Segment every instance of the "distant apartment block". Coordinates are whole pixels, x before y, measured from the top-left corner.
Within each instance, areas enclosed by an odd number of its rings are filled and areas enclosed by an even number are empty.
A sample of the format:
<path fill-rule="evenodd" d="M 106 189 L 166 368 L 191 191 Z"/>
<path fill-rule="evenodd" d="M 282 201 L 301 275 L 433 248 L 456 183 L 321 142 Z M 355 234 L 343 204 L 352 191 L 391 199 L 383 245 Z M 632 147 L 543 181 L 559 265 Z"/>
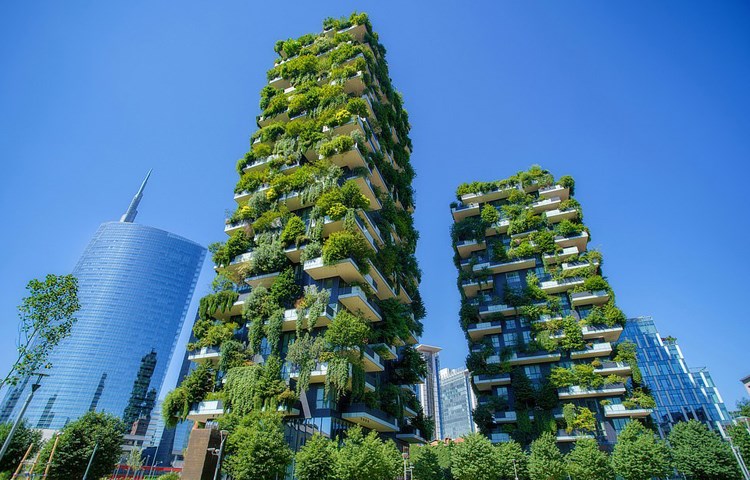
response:
<path fill-rule="evenodd" d="M 472 411 L 476 406 L 477 400 L 471 386 L 470 372 L 466 369 L 452 369 L 444 368 L 439 371 L 441 414 L 440 412 L 441 426 L 440 438 L 458 438 L 476 431 Z"/>

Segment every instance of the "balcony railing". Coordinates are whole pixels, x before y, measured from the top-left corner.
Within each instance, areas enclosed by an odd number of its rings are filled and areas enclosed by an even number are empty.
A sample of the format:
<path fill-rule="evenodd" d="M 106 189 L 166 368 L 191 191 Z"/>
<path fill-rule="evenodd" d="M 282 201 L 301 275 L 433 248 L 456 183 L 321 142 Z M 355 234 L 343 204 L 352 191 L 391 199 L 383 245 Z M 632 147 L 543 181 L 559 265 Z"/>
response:
<path fill-rule="evenodd" d="M 395 432 L 399 430 L 396 418 L 378 409 L 372 408 L 363 403 L 356 403 L 348 406 L 342 414 L 342 418 L 353 422 L 365 427 L 381 432 Z"/>

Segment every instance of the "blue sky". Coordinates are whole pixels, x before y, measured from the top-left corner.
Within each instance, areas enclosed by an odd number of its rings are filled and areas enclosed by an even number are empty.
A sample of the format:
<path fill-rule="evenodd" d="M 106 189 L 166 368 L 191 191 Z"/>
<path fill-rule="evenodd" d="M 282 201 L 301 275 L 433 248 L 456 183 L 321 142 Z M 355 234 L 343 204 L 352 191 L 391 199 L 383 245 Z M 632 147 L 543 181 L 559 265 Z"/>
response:
<path fill-rule="evenodd" d="M 708 366 L 730 407 L 743 395 L 739 378 L 750 372 L 747 349 L 746 259 L 750 217 L 745 211 L 750 171 L 750 5 L 746 2 L 440 2 L 285 2 L 284 8 L 277 2 L 15 2 L 0 5 L 0 160 L 2 164 L 0 266 L 0 371 L 12 362 L 17 307 L 29 278 L 69 272 L 100 222 L 119 219 L 148 169 L 154 169 L 137 221 L 177 233 L 203 244 L 223 239 L 224 210 L 233 207 L 234 163 L 247 150 L 266 70 L 273 65 L 275 40 L 320 30 L 322 18 L 367 10 L 386 48 L 394 85 L 403 92 L 412 125 L 417 197 L 416 224 L 421 236 L 418 254 L 423 272 L 422 290 L 428 311 L 423 342 L 443 347 L 442 366 L 461 367 L 467 348 L 457 321 L 458 295 L 448 233 L 451 220 L 448 207 L 458 182 L 502 178 L 537 162 L 557 175 L 573 174 L 594 245 L 605 254 L 605 270 L 627 315 L 653 315 L 662 334 L 677 337 L 691 366 Z M 213 272 L 207 263 L 195 299 L 207 290 Z"/>

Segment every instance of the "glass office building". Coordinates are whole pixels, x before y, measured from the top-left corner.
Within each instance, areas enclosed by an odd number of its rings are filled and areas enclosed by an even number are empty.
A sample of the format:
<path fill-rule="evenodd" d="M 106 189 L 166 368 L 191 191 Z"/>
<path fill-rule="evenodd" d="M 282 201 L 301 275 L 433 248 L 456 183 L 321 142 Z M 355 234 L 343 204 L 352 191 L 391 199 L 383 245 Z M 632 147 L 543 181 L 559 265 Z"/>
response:
<path fill-rule="evenodd" d="M 205 256 L 205 248 L 196 243 L 157 228 L 133 223 L 146 181 L 144 183 L 120 222 L 108 222 L 101 225 L 85 250 L 73 272 L 79 282 L 79 299 L 81 306 L 71 333 L 55 348 L 49 359 L 52 366 L 24 416 L 29 425 L 36 428 L 58 429 L 88 411 L 104 411 L 120 416 L 140 411 L 140 416 L 147 416 L 165 375 L 173 349 L 182 327 Z M 28 386 L 23 382 L 7 394 L 5 404 L 0 412 L 0 422 L 14 418 L 27 395 Z"/>
<path fill-rule="evenodd" d="M 445 368 L 440 370 L 440 398 L 441 438 L 450 438 L 455 439 L 476 431 L 476 427 L 473 420 L 472 412 L 476 405 L 477 401 L 471 385 L 470 372 L 466 369 L 451 369 Z"/>
<path fill-rule="evenodd" d="M 665 435 L 675 423 L 692 419 L 699 420 L 711 428 L 721 431 L 719 425 L 731 422 L 731 417 L 706 368 L 689 368 L 677 342 L 673 337 L 662 337 L 657 330 L 652 317 L 629 318 L 620 340 L 630 340 L 638 346 L 637 351 L 638 364 L 643 376 L 644 382 L 649 388 L 658 407 L 653 411 L 652 416 L 661 433 Z"/>

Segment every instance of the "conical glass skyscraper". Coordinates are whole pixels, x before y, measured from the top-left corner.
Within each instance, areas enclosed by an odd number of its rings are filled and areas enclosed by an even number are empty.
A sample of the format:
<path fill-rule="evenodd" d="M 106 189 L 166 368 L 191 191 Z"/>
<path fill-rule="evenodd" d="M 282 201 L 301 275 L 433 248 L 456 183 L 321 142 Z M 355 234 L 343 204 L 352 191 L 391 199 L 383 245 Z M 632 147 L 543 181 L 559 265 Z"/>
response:
<path fill-rule="evenodd" d="M 81 308 L 70 336 L 63 340 L 50 356 L 51 368 L 25 414 L 25 418 L 30 427 L 58 429 L 90 410 L 104 411 L 120 416 L 147 415 L 165 375 L 174 346 L 182 327 L 205 255 L 205 248 L 198 244 L 160 229 L 133 223 L 148 175 L 121 220 L 102 224 L 83 253 L 73 272 L 78 279 Z M 23 382 L 7 394 L 0 416 L 0 422 L 14 418 L 30 386 Z"/>

